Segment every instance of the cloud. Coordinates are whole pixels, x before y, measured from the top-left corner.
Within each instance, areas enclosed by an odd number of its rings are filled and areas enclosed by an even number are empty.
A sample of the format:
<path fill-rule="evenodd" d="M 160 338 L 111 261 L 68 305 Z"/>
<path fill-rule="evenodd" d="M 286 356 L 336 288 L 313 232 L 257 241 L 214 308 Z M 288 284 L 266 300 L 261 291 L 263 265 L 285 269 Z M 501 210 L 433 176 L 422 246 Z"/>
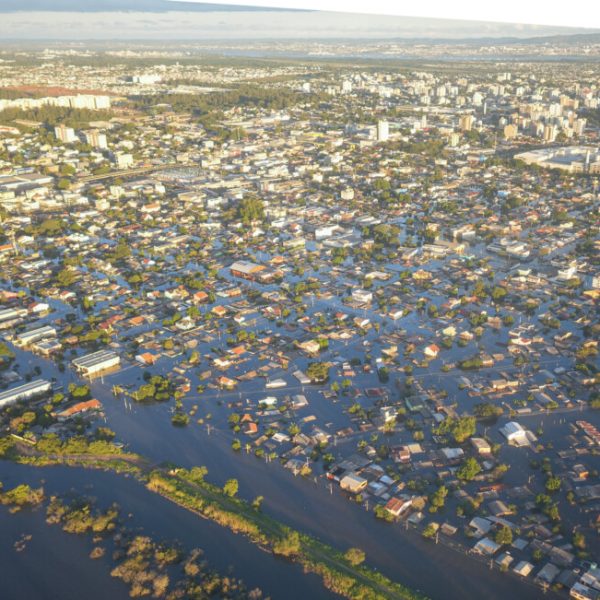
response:
<path fill-rule="evenodd" d="M 203 40 L 331 39 L 352 37 L 356 39 L 431 38 L 470 38 L 486 36 L 494 37 L 544 35 L 574 31 L 569 29 L 434 19 L 342 13 L 314 12 L 297 12 L 291 20 L 289 12 L 224 12 L 220 11 L 200 12 L 187 12 L 174 11 L 157 14 L 148 12 L 102 12 L 92 13 L 70 12 L 31 12 L 5 13 L 0 20 L 0 38 L 6 40 L 24 39 L 31 40 Z"/>

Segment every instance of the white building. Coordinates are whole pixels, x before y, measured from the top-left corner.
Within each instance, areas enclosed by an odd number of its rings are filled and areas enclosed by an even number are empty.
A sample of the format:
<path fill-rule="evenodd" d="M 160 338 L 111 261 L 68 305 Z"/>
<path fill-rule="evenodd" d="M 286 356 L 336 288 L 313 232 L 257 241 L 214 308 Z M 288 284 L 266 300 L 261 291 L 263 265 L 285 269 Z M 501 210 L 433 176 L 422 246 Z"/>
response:
<path fill-rule="evenodd" d="M 114 352 L 106 350 L 101 350 L 73 360 L 72 364 L 76 370 L 85 376 L 90 376 L 116 366 L 120 364 L 120 357 Z"/>
<path fill-rule="evenodd" d="M 314 232 L 316 242 L 333 236 L 334 232 L 338 230 L 338 225 L 328 225 L 321 227 L 317 227 Z"/>
<path fill-rule="evenodd" d="M 63 124 L 55 127 L 54 131 L 56 138 L 60 141 L 64 143 L 71 143 L 77 141 L 77 137 L 73 128 L 67 127 Z"/>
<path fill-rule="evenodd" d="M 36 396 L 39 396 L 51 390 L 51 383 L 45 380 L 36 380 L 0 393 L 0 409 L 15 403 L 21 400 L 28 400 Z"/>
<path fill-rule="evenodd" d="M 529 444 L 531 440 L 532 434 L 526 430 L 517 422 L 509 422 L 500 428 L 500 432 L 504 435 L 509 442 L 520 446 Z"/>
<path fill-rule="evenodd" d="M 355 195 L 354 189 L 350 187 L 347 187 L 341 191 L 341 196 L 342 200 L 353 200 Z"/>
<path fill-rule="evenodd" d="M 352 297 L 353 301 L 360 303 L 368 303 L 372 301 L 373 297 L 372 292 L 365 290 L 361 289 L 357 289 L 352 291 Z"/>
<path fill-rule="evenodd" d="M 364 489 L 368 484 L 368 480 L 365 479 L 355 474 L 351 473 L 344 476 L 340 481 L 340 487 L 344 490 L 348 491 L 352 493 L 358 493 Z"/>
<path fill-rule="evenodd" d="M 389 123 L 385 120 L 379 120 L 377 126 L 377 141 L 385 141 L 389 139 Z"/>
<path fill-rule="evenodd" d="M 100 132 L 96 130 L 93 130 L 88 132 L 84 132 L 84 136 L 86 143 L 95 148 L 104 149 L 108 148 L 107 139 L 105 134 Z"/>
<path fill-rule="evenodd" d="M 25 346 L 44 339 L 56 337 L 57 333 L 54 327 L 48 326 L 45 326 L 27 331 L 17 335 L 15 339 L 15 343 L 21 346 Z"/>
<path fill-rule="evenodd" d="M 120 153 L 115 154 L 115 159 L 118 169 L 125 169 L 129 168 L 133 166 L 133 156 L 130 154 Z"/>
<path fill-rule="evenodd" d="M 162 79 L 160 75 L 156 74 L 141 74 L 139 75 L 133 75 L 131 78 L 132 83 L 135 83 L 145 85 L 152 85 L 161 82 Z"/>

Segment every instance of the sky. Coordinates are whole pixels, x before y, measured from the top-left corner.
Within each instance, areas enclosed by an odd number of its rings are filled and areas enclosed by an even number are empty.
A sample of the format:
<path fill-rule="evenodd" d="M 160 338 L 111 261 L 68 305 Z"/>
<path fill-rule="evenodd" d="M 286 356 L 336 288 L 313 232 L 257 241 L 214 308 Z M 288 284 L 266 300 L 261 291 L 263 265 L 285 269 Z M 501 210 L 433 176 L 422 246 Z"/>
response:
<path fill-rule="evenodd" d="M 586 0 L 578 5 L 572 10 L 565 10 L 565 3 L 556 1 L 540 0 L 503 0 L 499 3 L 482 0 L 412 0 L 236 0 L 239 4 L 312 9 L 326 11 L 344 11 L 349 12 L 404 16 L 431 17 L 449 19 L 536 24 L 550 26 L 600 28 L 600 3 L 596 0 Z M 211 0 L 218 3 L 227 3 L 227 0 Z M 194 3 L 200 0 L 177 0 Z"/>
<path fill-rule="evenodd" d="M 335 12 L 275 10 L 212 5 L 168 0 L 0 0 L 0 40 L 186 40 L 205 41 L 216 40 L 321 39 L 350 38 L 359 39 L 430 38 L 530 37 L 555 34 L 589 32 L 589 29 L 571 29 L 545 26 L 457 20 Z M 297 6 L 308 6 L 313 0 L 253 0 L 258 2 L 291 3 Z M 404 0 L 371 0 L 369 4 L 385 3 L 396 10 L 402 9 Z M 458 8 L 465 0 L 447 0 L 444 5 Z M 410 6 L 425 7 L 435 0 L 422 0 L 418 4 L 413 1 Z M 321 6 L 336 6 L 329 0 L 318 0 Z M 339 6 L 357 5 L 350 0 L 341 4 L 337 1 Z M 368 5 L 363 1 L 358 3 L 359 7 Z M 524 0 L 527 4 L 538 0 Z"/>

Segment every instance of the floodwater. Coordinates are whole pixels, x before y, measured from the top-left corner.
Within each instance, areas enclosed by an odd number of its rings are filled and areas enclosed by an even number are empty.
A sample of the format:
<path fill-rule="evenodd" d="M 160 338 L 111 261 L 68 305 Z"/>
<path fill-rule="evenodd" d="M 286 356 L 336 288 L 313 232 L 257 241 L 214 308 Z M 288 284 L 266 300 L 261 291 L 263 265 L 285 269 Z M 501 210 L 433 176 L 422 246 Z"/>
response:
<path fill-rule="evenodd" d="M 253 407 L 260 397 L 302 392 L 288 371 L 274 370 L 269 376 L 285 378 L 289 386 L 281 390 L 265 390 L 263 379 L 244 383 L 233 395 L 209 390 L 200 396 L 191 392 L 183 402 L 186 410 L 196 403 L 199 411 L 186 429 L 171 426 L 172 403 L 137 406 L 112 397 L 111 385 L 141 384 L 143 370 L 125 364 L 122 370 L 92 384 L 92 394 L 103 402 L 107 425 L 128 448 L 156 462 L 168 461 L 186 467 L 201 465 L 208 467 L 210 481 L 219 484 L 232 477 L 240 483 L 240 495 L 248 500 L 264 495 L 264 510 L 288 524 L 316 536 L 342 550 L 355 546 L 367 552 L 367 564 L 394 579 L 421 591 L 433 599 L 455 600 L 478 597 L 494 600 L 540 598 L 540 589 L 511 574 L 503 574 L 453 549 L 423 540 L 418 533 L 376 521 L 372 513 L 349 501 L 336 489 L 331 492 L 323 476 L 307 480 L 295 476 L 277 464 L 269 464 L 243 452 L 236 454 L 230 449 L 232 435 L 227 426 L 228 402 L 250 402 Z M 0 478 L 46 479 L 58 491 L 73 487 L 81 491 L 89 483 L 93 493 L 107 503 L 117 501 L 147 533 L 205 549 L 209 562 L 221 571 L 232 564 L 235 576 L 245 580 L 249 588 L 259 587 L 274 598 L 330 598 L 316 577 L 302 575 L 300 569 L 260 551 L 247 541 L 152 494 L 131 479 L 112 474 L 61 468 L 39 470 L 0 464 Z M 0 510 L 0 524 L 13 523 L 11 531 L 36 529 L 28 550 L 18 555 L 11 547 L 15 540 L 1 540 L 3 556 L 14 552 L 17 558 L 7 559 L 11 569 L 2 569 L 3 581 L 20 598 L 45 598 L 21 586 L 54 584 L 58 589 L 80 562 L 93 563 L 81 569 L 82 576 L 72 575 L 73 588 L 84 592 L 89 586 L 99 590 L 102 582 L 116 583 L 107 574 L 110 566 L 88 560 L 81 548 L 86 543 L 56 531 L 47 533 L 37 512 L 27 522 L 25 514 L 11 516 Z M 441 371 L 442 362 L 459 360 L 473 354 L 473 348 L 456 347 L 431 362 L 427 372 L 416 370 L 415 379 L 426 378 L 428 385 L 446 389 L 464 411 L 477 401 L 458 387 L 456 372 L 447 375 Z M 322 396 L 314 385 L 302 389 L 311 404 L 298 418 L 314 413 L 318 425 L 332 433 L 350 424 L 346 413 Z M 63 386 L 76 379 L 70 369 L 61 374 L 51 362 L 16 350 L 22 373 L 39 365 L 45 378 L 55 377 Z M 365 355 L 364 341 L 372 346 L 373 354 L 385 343 L 377 341 L 378 334 L 371 330 L 365 337 L 348 345 L 334 344 L 345 360 Z M 308 312 L 330 308 L 382 322 L 376 311 L 351 310 L 334 298 L 326 301 L 316 299 Z M 498 352 L 498 346 L 507 343 L 507 331 L 487 333 L 479 343 L 487 352 Z M 412 314 L 400 323 L 412 335 L 427 334 L 428 321 Z M 65 546 L 64 555 L 71 560 L 58 564 L 55 557 L 45 563 L 33 554 L 55 546 Z M 380 386 L 376 376 L 361 373 L 358 368 L 352 383 L 359 388 Z M 180 359 L 162 358 L 152 372 L 168 373 Z M 508 356 L 489 371 L 489 376 L 500 370 L 515 371 Z M 236 376 L 259 365 L 256 355 L 229 376 Z M 563 356 L 547 358 L 547 369 L 569 363 Z M 257 325 L 246 329 L 257 330 L 277 327 L 259 317 Z M 509 461 L 514 465 L 527 460 L 527 454 L 514 452 Z M 291 369 L 305 369 L 308 358 L 299 357 Z M 204 356 L 212 345 L 222 346 L 217 340 L 198 346 Z M 188 371 L 193 390 L 199 382 L 196 374 Z M 398 325 L 383 323 L 383 330 L 391 334 Z M 434 289 L 421 295 L 433 298 L 437 296 Z M 350 405 L 351 398 L 340 398 L 337 402 Z M 292 338 L 304 335 L 301 330 L 289 334 Z M 324 354 L 323 360 L 335 358 L 333 352 Z M 195 423 L 197 418 L 205 418 L 205 425 Z M 27 575 L 41 569 L 39 577 Z M 119 589 L 110 594 L 119 599 Z"/>
<path fill-rule="evenodd" d="M 73 491 L 97 499 L 98 507 L 107 507 L 114 502 L 118 504 L 127 527 L 140 531 L 158 541 L 179 542 L 184 549 L 201 548 L 209 565 L 220 573 L 242 579 L 249 590 L 259 587 L 266 597 L 300 600 L 306 598 L 331 598 L 338 597 L 326 591 L 317 576 L 303 574 L 301 567 L 262 551 L 248 540 L 196 515 L 149 491 L 135 479 L 108 472 L 65 467 L 39 468 L 0 462 L 0 475 L 7 489 L 24 482 L 36 487 L 43 485 L 48 495 Z M 111 560 L 108 552 L 100 560 L 92 560 L 88 556 L 93 546 L 91 537 L 67 534 L 58 526 L 45 524 L 45 509 L 25 510 L 11 515 L 5 507 L 0 507 L 0 553 L 3 600 L 78 600 L 84 596 L 87 600 L 124 599 L 129 597 L 126 585 L 110 576 Z M 21 553 L 13 546 L 24 534 L 31 534 L 32 538 Z"/>
<path fill-rule="evenodd" d="M 209 470 L 208 480 L 220 484 L 232 477 L 239 480 L 241 497 L 251 499 L 259 495 L 264 496 L 263 510 L 289 524 L 341 549 L 357 546 L 366 552 L 368 564 L 391 578 L 417 589 L 433 599 L 456 600 L 478 597 L 494 600 L 503 600 L 508 597 L 525 600 L 539 598 L 539 588 L 512 575 L 489 570 L 487 566 L 450 548 L 423 540 L 418 533 L 404 530 L 401 525 L 391 525 L 377 521 L 372 513 L 349 501 L 334 489 L 332 494 L 324 478 L 318 478 L 317 482 L 294 475 L 276 464 L 268 464 L 250 454 L 233 452 L 230 447 L 230 437 L 223 432 L 215 431 L 208 435 L 206 429 L 191 425 L 184 429 L 174 428 L 170 423 L 168 405 L 136 406 L 132 412 L 124 410 L 120 401 L 112 400 L 105 404 L 109 424 L 119 436 L 130 440 L 129 448 L 157 461 L 170 461 L 185 467 L 204 464 Z"/>

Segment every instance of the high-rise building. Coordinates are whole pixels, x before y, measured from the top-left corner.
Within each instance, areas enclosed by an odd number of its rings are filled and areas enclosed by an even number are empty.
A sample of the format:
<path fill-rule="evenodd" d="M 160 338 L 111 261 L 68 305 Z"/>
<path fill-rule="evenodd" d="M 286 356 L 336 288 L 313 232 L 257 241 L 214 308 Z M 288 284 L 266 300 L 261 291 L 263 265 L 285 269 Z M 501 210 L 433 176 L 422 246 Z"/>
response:
<path fill-rule="evenodd" d="M 389 123 L 385 120 L 379 120 L 377 126 L 377 141 L 384 141 L 388 140 L 389 136 Z"/>
<path fill-rule="evenodd" d="M 99 110 L 103 110 L 110 109 L 111 104 L 109 96 L 94 96 L 94 105 L 95 109 Z"/>
<path fill-rule="evenodd" d="M 77 139 L 75 132 L 73 128 L 67 127 L 63 124 L 55 127 L 54 132 L 57 139 L 64 143 L 71 143 L 76 141 Z"/>
<path fill-rule="evenodd" d="M 95 96 L 89 95 L 78 95 L 70 97 L 70 104 L 71 108 L 84 109 L 94 110 L 96 107 L 96 103 Z"/>
<path fill-rule="evenodd" d="M 139 74 L 138 75 L 134 75 L 130 77 L 131 82 L 144 85 L 152 85 L 161 82 L 162 78 L 159 74 Z"/>
<path fill-rule="evenodd" d="M 453 147 L 459 146 L 458 145 L 460 141 L 460 137 L 458 133 L 451 133 L 449 137 L 449 145 Z"/>
<path fill-rule="evenodd" d="M 473 116 L 469 114 L 460 117 L 459 122 L 459 129 L 463 131 L 470 131 L 472 128 L 474 120 Z"/>
<path fill-rule="evenodd" d="M 505 139 L 509 140 L 513 139 L 517 136 L 518 132 L 518 129 L 516 125 L 512 124 L 508 124 L 504 127 L 503 131 Z"/>
<path fill-rule="evenodd" d="M 573 126 L 575 134 L 580 135 L 582 135 L 584 131 L 586 124 L 586 119 L 581 118 L 574 120 Z"/>
<path fill-rule="evenodd" d="M 105 134 L 96 130 L 92 130 L 83 133 L 87 144 L 95 148 L 102 149 L 108 148 L 107 139 Z"/>
<path fill-rule="evenodd" d="M 556 127 L 553 125 L 548 124 L 544 126 L 543 135 L 543 137 L 544 141 L 548 141 L 551 142 L 555 141 L 557 134 Z"/>
<path fill-rule="evenodd" d="M 127 153 L 118 153 L 115 155 L 115 159 L 118 169 L 126 169 L 132 167 L 134 161 L 132 155 Z"/>

